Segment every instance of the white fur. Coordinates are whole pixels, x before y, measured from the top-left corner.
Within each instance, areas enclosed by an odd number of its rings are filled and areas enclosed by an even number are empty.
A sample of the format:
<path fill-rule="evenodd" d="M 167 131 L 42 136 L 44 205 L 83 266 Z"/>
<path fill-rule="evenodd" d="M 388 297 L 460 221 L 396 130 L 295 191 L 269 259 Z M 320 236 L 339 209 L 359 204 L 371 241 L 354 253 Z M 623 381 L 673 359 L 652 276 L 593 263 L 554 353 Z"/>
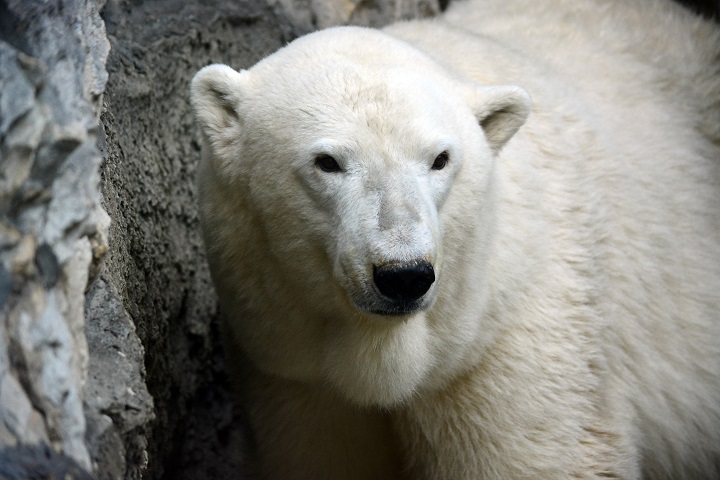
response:
<path fill-rule="evenodd" d="M 244 72 L 216 64 L 202 69 L 193 80 L 191 98 L 205 141 L 200 169 L 201 212 L 209 260 L 225 317 L 226 345 L 256 437 L 258 470 L 267 479 L 567 479 L 589 478 L 716 479 L 720 474 L 720 40 L 718 29 L 669 2 L 609 0 L 478 0 L 455 5 L 440 20 L 400 23 L 381 32 L 352 27 L 331 29 L 303 37 Z M 399 314 L 373 284 L 373 267 L 385 262 L 431 262 L 437 278 L 423 298 Z M 314 163 L 319 154 L 333 155 L 342 171 L 326 173 Z M 431 168 L 442 151 L 450 155 L 446 168 Z"/>

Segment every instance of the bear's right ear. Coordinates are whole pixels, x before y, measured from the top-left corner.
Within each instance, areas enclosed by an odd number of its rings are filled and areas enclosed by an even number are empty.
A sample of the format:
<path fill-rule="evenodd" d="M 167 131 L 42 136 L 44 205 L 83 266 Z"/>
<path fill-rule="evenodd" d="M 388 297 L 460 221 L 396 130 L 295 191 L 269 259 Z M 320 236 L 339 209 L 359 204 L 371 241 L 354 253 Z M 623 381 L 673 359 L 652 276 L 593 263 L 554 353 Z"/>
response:
<path fill-rule="evenodd" d="M 226 65 L 214 64 L 205 67 L 198 71 L 191 82 L 190 99 L 198 124 L 216 152 L 238 140 L 241 130 L 241 118 L 239 112 L 240 102 L 245 83 L 246 70 L 239 72 Z"/>

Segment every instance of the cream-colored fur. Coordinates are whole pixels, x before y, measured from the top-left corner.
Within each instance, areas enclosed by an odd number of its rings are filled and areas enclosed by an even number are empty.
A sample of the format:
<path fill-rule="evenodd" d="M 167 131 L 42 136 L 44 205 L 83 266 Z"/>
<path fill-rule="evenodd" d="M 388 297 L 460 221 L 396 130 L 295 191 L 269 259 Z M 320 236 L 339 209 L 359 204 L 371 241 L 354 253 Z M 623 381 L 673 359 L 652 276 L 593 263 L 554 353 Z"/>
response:
<path fill-rule="evenodd" d="M 191 99 L 205 142 L 199 178 L 202 219 L 210 264 L 225 316 L 226 347 L 254 433 L 258 472 L 266 479 L 717 479 L 720 475 L 720 34 L 717 27 L 666 1 L 642 0 L 478 0 L 454 5 L 441 19 L 395 24 L 382 32 L 358 28 L 333 28 L 301 38 L 245 72 L 214 64 L 200 71 L 193 81 Z M 432 265 L 435 281 L 419 300 L 397 302 L 381 293 L 374 269 L 392 262 Z M 322 163 L 328 154 L 337 168 Z"/>

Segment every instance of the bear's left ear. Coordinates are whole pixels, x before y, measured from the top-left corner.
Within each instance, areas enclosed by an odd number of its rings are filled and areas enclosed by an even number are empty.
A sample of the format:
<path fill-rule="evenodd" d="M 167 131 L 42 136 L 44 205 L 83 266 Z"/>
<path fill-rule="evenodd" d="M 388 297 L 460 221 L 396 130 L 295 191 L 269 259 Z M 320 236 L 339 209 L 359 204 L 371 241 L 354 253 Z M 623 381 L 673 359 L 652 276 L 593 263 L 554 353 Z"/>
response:
<path fill-rule="evenodd" d="M 226 65 L 214 64 L 205 67 L 198 71 L 191 82 L 190 99 L 197 121 L 203 132 L 209 140 L 214 150 L 227 146 L 239 137 L 241 125 L 240 102 L 246 80 L 246 71 L 239 72 Z"/>
<path fill-rule="evenodd" d="M 515 86 L 475 86 L 469 93 L 469 99 L 470 106 L 485 134 L 492 151 L 497 154 L 506 143 L 518 130 L 525 122 L 530 112 L 532 103 L 529 94 L 522 88 Z"/>

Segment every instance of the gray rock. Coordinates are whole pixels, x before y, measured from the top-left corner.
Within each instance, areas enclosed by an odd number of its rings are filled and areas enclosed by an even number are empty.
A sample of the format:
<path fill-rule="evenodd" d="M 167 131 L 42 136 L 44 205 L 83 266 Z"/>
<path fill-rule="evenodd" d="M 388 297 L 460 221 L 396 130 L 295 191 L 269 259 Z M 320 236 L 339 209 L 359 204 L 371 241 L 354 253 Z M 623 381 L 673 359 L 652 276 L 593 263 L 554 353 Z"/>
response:
<path fill-rule="evenodd" d="M 135 326 L 126 311 L 114 286 L 101 273 L 87 293 L 85 306 L 86 318 L 85 330 L 91 361 L 88 367 L 88 377 L 85 389 L 85 401 L 90 427 L 85 435 L 92 455 L 94 467 L 99 479 L 124 478 L 140 478 L 147 463 L 145 452 L 146 443 L 145 427 L 154 417 L 153 401 L 145 385 L 144 351 L 136 334 Z M 127 454 L 131 454 L 141 460 L 125 464 Z"/>
<path fill-rule="evenodd" d="M 34 445 L 20 445 L 0 451 L 0 479 L 5 480 L 92 480 L 92 475 L 82 466 L 78 465 L 74 459 L 56 451 L 45 443 Z"/>
<path fill-rule="evenodd" d="M 98 236 L 97 224 L 101 215 L 98 169 L 101 159 L 94 140 L 99 113 L 99 98 L 106 81 L 105 63 L 109 46 L 96 2 L 87 1 L 3 2 L 0 6 L 0 157 L 0 295 L 0 440 L 0 456 L 6 477 L 13 472 L 23 479 L 66 474 L 73 478 L 87 478 L 92 464 L 85 439 L 86 419 L 83 402 L 88 357 L 84 328 L 83 305 L 90 267 L 94 260 L 91 238 Z M 73 465 L 57 470 L 42 469 L 42 461 L 55 462 Z"/>

